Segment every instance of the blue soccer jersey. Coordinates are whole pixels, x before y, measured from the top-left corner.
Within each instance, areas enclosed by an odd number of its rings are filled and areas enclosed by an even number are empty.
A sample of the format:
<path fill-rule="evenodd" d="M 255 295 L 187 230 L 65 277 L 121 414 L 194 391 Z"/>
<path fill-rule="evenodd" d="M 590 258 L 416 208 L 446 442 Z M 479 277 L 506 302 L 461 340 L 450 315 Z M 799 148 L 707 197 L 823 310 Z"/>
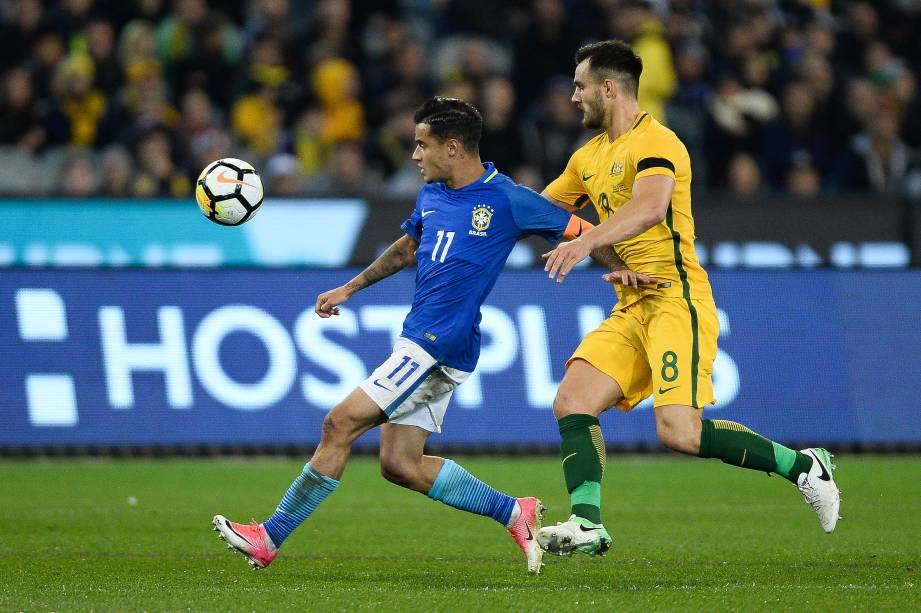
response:
<path fill-rule="evenodd" d="M 496 170 L 491 163 L 486 163 L 483 175 L 474 183 L 458 189 L 451 189 L 441 182 L 426 185 L 420 190 L 413 214 L 401 226 L 405 233 L 418 241 L 416 284 L 412 308 L 404 322 L 402 335 L 423 347 L 443 365 L 470 372 L 474 370 L 480 351 L 480 308 L 493 286 L 517 240 L 524 235 L 536 234 L 551 242 L 559 241 L 572 215 L 559 208 L 529 188 L 517 184 Z"/>

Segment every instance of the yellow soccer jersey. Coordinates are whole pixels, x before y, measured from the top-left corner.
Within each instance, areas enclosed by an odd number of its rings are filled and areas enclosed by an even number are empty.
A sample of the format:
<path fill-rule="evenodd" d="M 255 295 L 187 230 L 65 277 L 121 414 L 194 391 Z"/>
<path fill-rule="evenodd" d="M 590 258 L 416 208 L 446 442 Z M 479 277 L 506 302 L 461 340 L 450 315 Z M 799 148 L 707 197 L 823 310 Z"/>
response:
<path fill-rule="evenodd" d="M 632 188 L 636 180 L 649 175 L 665 175 L 675 179 L 675 187 L 665 220 L 636 237 L 614 245 L 616 252 L 630 269 L 657 278 L 659 285 L 634 288 L 618 286 L 619 300 L 617 308 L 621 309 L 647 295 L 652 295 L 712 300 L 712 294 L 707 275 L 697 259 L 694 247 L 695 232 L 690 199 L 691 167 L 687 149 L 675 134 L 648 114 L 642 113 L 628 132 L 611 143 L 604 131 L 572 154 L 564 173 L 546 187 L 545 193 L 556 200 L 579 208 L 593 202 L 601 221 L 606 220 L 632 198 Z"/>

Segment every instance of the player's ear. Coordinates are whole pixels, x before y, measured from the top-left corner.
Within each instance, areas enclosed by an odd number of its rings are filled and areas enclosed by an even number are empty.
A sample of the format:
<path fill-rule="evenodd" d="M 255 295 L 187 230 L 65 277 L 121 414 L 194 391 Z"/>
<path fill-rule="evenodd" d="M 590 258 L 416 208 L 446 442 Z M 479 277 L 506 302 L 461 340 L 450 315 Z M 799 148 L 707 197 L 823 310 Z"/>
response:
<path fill-rule="evenodd" d="M 620 93 L 619 89 L 619 85 L 615 78 L 607 78 L 603 80 L 603 88 L 605 97 L 611 99 L 616 99 Z"/>

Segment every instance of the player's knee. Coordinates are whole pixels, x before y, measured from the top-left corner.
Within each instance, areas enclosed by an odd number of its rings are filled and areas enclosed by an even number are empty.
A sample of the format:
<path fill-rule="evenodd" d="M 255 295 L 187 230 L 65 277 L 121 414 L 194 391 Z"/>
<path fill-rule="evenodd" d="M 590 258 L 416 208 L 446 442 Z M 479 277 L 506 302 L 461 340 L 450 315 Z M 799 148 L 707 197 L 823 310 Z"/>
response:
<path fill-rule="evenodd" d="M 348 439 L 351 421 L 342 411 L 338 411 L 334 409 L 328 413 L 324 419 L 322 426 L 322 437 L 325 442 L 342 442 Z"/>
<path fill-rule="evenodd" d="M 386 480 L 398 485 L 405 487 L 411 487 L 417 479 L 418 469 L 412 463 L 402 459 L 389 457 L 385 455 L 381 455 L 381 474 Z"/>
<path fill-rule="evenodd" d="M 657 434 L 660 441 L 663 445 L 672 450 L 687 454 L 697 454 L 699 450 L 700 436 L 700 430 L 694 428 L 691 422 L 686 423 L 673 420 L 669 420 L 659 419 L 656 424 Z"/>
<path fill-rule="evenodd" d="M 561 386 L 557 392 L 553 402 L 553 412 L 556 419 L 558 420 L 573 413 L 584 412 L 585 408 L 578 398 L 565 387 Z"/>

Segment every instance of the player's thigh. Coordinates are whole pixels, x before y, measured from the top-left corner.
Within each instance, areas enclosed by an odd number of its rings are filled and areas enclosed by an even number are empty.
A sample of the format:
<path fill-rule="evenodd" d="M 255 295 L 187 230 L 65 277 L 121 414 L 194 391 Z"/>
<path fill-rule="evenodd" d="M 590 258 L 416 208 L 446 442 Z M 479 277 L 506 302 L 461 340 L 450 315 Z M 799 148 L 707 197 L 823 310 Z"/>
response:
<path fill-rule="evenodd" d="M 379 409 L 389 418 L 425 383 L 429 376 L 439 369 L 437 361 L 422 348 L 408 339 L 399 338 L 395 344 L 391 355 L 358 386 L 366 395 L 372 399 Z"/>
<path fill-rule="evenodd" d="M 566 373 L 558 389 L 553 407 L 554 414 L 558 419 L 567 415 L 576 413 L 583 414 L 589 414 L 597 416 L 618 402 L 623 398 L 623 392 L 617 382 L 613 378 L 597 369 L 594 365 L 581 358 L 575 357 L 569 361 Z"/>
<path fill-rule="evenodd" d="M 364 432 L 385 421 L 386 417 L 373 399 L 359 387 L 354 390 L 328 413 L 323 424 L 323 435 L 325 439 L 345 437 L 350 439 Z"/>
<path fill-rule="evenodd" d="M 650 393 L 651 384 L 650 373 L 644 346 L 642 321 L 639 315 L 642 311 L 636 304 L 624 310 L 616 311 L 597 328 L 585 336 L 567 364 L 567 372 L 560 387 L 554 406 L 555 413 L 558 417 L 570 413 L 591 413 L 597 415 L 614 405 L 627 412 Z"/>
<path fill-rule="evenodd" d="M 416 343 L 401 337 L 395 344 L 391 356 L 366 379 L 360 386 L 376 403 L 386 416 L 388 423 L 419 427 L 429 432 L 440 432 L 443 421 L 453 390 L 472 374 L 443 365 Z"/>
<path fill-rule="evenodd" d="M 418 427 L 430 432 L 439 433 L 454 389 L 469 377 L 471 373 L 440 365 L 431 371 L 424 381 L 398 406 L 389 414 L 389 423 Z"/>
<path fill-rule="evenodd" d="M 714 302 L 706 301 L 662 298 L 651 300 L 647 312 L 647 356 L 652 378 L 652 391 L 655 397 L 654 406 L 677 405 L 700 408 L 714 402 L 712 379 L 713 363 L 716 355 L 719 324 Z"/>

